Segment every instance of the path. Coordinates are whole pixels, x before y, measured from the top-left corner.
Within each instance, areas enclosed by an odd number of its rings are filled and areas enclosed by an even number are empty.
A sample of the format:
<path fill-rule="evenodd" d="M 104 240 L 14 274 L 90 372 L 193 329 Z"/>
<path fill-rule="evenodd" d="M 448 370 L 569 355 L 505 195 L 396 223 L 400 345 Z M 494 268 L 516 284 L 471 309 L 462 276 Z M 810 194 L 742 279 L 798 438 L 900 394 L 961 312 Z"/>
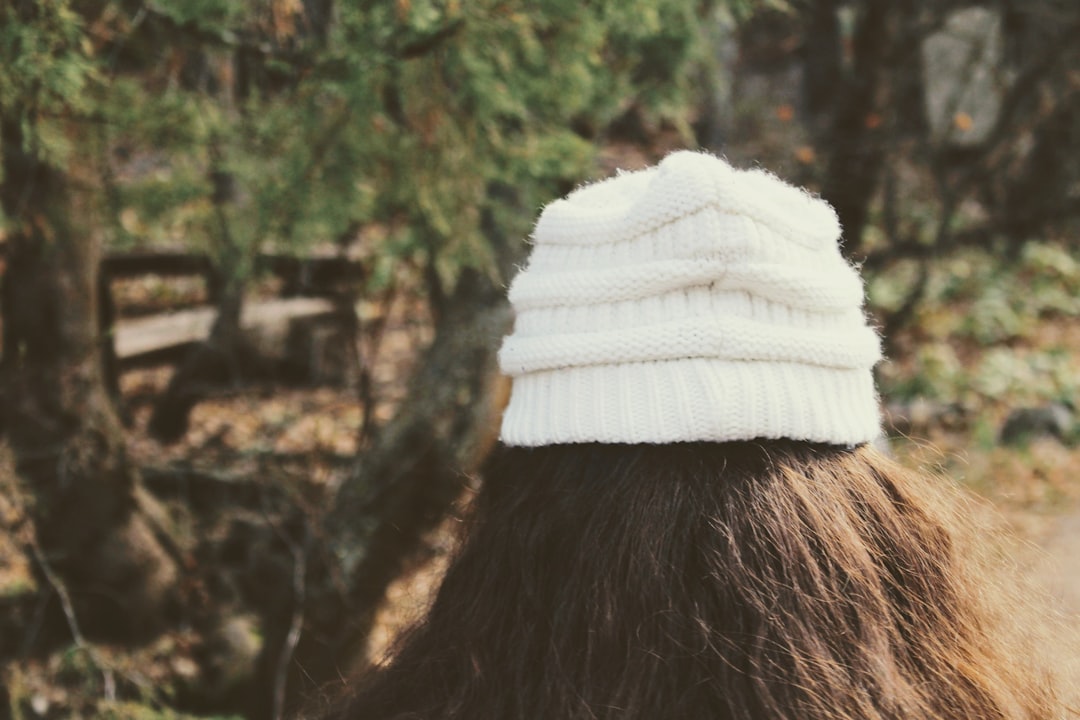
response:
<path fill-rule="evenodd" d="M 1049 592 L 1051 603 L 1062 613 L 1065 637 L 1059 638 L 1054 649 L 1059 654 L 1065 680 L 1071 684 L 1067 691 L 1074 704 L 1080 703 L 1080 507 L 1072 507 L 1063 513 L 1040 518 L 1040 530 L 1031 538 L 1037 547 L 1030 568 L 1033 579 Z"/>

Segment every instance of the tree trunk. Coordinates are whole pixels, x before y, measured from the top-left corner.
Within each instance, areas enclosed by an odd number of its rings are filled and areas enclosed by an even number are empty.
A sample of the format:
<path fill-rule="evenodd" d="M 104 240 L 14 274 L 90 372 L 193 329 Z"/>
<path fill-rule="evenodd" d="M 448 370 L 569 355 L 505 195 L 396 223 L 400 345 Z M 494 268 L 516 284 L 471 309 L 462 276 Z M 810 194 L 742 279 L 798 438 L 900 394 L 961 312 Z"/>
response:
<path fill-rule="evenodd" d="M 804 94 L 807 111 L 815 123 L 821 123 L 823 118 L 827 117 L 834 105 L 837 93 L 842 86 L 842 54 L 840 25 L 836 0 L 814 0 L 801 9 L 806 28 L 802 54 L 805 71 L 804 78 Z"/>
<path fill-rule="evenodd" d="M 915 15 L 916 4 L 908 0 L 867 0 L 858 6 L 860 11 L 853 39 L 853 65 L 851 77 L 838 92 L 832 124 L 818 144 L 831 150 L 821 191 L 823 196 L 836 210 L 843 230 L 844 252 L 849 256 L 860 256 L 863 232 L 866 226 L 871 202 L 878 188 L 886 154 L 886 132 L 896 116 L 889 108 L 891 85 L 890 67 L 903 60 L 897 40 Z"/>
<path fill-rule="evenodd" d="M 1071 179 L 1077 158 L 1072 154 L 1061 149 L 1080 146 L 1080 92 L 1075 92 L 1057 99 L 1057 106 L 1032 129 L 1033 146 L 1019 171 L 1008 175 L 1003 193 L 1002 227 L 1010 242 L 1010 249 L 1014 257 L 1018 256 L 1025 242 L 1034 236 L 1078 213 L 1077 209 L 1080 205 L 1073 194 Z"/>
<path fill-rule="evenodd" d="M 288 695 L 295 700 L 350 671 L 363 656 L 376 613 L 391 582 L 400 576 L 422 545 L 423 534 L 439 523 L 462 492 L 465 475 L 475 470 L 494 440 L 495 418 L 500 406 L 496 348 L 511 319 L 502 291 L 486 277 L 466 271 L 438 314 L 435 338 L 422 357 L 397 416 L 377 433 L 370 448 L 361 455 L 355 472 L 340 489 L 322 526 L 326 544 L 335 552 L 332 558 L 315 558 L 315 562 L 328 562 L 332 567 L 314 567 L 311 578 L 335 578 L 334 587 L 308 587 L 304 627 L 288 670 Z M 262 708 L 252 717 L 270 717 L 269 701 L 274 669 L 279 666 L 289 627 L 289 613 L 296 608 L 281 608 L 281 616 L 268 624 L 260 687 Z"/>
<path fill-rule="evenodd" d="M 2 207 L 12 225 L 2 299 L 5 344 L 0 379 L 7 397 L 4 412 L 17 472 L 34 497 L 33 518 L 38 541 L 48 561 L 69 586 L 84 631 L 122 638 L 152 632 L 164 619 L 174 597 L 178 567 L 162 545 L 161 527 L 148 519 L 137 473 L 126 459 L 121 428 L 104 386 L 97 314 L 99 244 L 92 234 L 76 232 L 74 219 L 87 228 L 90 207 L 85 194 L 75 191 L 65 173 L 26 150 L 19 119 L 1 118 L 0 125 L 3 164 Z"/>
<path fill-rule="evenodd" d="M 227 386 L 239 379 L 243 371 L 249 373 L 261 364 L 258 355 L 244 337 L 241 325 L 244 296 L 251 265 L 245 263 L 245 251 L 233 236 L 226 208 L 236 199 L 236 180 L 230 173 L 214 169 L 210 174 L 214 187 L 212 199 L 218 223 L 218 241 L 220 248 L 217 271 L 222 280 L 217 291 L 217 314 L 208 339 L 194 348 L 175 371 L 165 392 L 156 403 L 149 425 L 150 434 L 157 440 L 167 443 L 177 442 L 186 434 L 192 409 L 215 389 Z"/>

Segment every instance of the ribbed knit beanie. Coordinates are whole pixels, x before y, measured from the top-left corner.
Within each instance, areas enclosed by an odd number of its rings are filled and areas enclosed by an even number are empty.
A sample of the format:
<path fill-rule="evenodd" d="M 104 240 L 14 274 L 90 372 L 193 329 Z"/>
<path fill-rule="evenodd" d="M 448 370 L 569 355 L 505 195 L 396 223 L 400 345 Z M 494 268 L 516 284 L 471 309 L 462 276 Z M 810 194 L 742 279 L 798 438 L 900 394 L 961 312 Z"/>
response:
<path fill-rule="evenodd" d="M 624 174 L 581 188 L 544 208 L 534 230 L 532 254 L 508 292 L 516 314 L 514 332 L 504 340 L 499 356 L 502 371 L 513 378 L 511 398 L 503 418 L 501 441 L 510 446 L 531 446 L 584 442 L 657 443 L 785 438 L 848 445 L 868 442 L 881 433 L 872 369 L 881 356 L 879 337 L 864 316 L 862 279 L 839 252 L 840 225 L 831 206 L 761 170 L 737 170 L 713 155 L 684 151 L 669 155 L 656 167 Z"/>

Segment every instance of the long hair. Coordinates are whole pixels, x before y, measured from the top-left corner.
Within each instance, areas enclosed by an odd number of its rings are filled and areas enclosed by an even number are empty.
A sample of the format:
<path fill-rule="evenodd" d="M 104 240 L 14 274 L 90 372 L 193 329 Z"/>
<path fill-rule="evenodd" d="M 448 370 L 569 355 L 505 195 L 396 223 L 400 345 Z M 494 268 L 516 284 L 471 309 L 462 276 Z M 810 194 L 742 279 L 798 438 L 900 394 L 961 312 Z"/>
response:
<path fill-rule="evenodd" d="M 561 720 L 894 719 L 981 720 L 1060 717 L 1051 682 L 1013 631 L 1012 607 L 995 607 L 997 592 L 968 560 L 961 521 L 924 478 L 865 446 L 854 448 L 771 441 L 653 445 L 568 445 L 531 448 L 498 448 L 487 465 L 466 536 L 427 616 L 401 639 L 389 663 L 360 677 L 332 717 L 362 720 Z"/>

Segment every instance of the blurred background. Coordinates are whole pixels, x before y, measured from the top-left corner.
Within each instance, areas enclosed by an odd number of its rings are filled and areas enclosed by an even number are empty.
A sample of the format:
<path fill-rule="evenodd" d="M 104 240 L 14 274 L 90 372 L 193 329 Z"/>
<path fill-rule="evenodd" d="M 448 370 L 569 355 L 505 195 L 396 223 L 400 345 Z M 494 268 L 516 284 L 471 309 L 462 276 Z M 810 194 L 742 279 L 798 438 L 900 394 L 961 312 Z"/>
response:
<path fill-rule="evenodd" d="M 675 148 L 703 148 L 807 186 L 835 205 L 844 227 L 843 249 L 867 276 L 870 311 L 885 338 L 890 360 L 878 369 L 890 451 L 906 463 L 938 471 L 972 492 L 971 510 L 1021 539 L 1007 549 L 1018 573 L 1041 583 L 1069 624 L 1080 625 L 1080 321 L 1080 4 L 1071 0 L 99 0 L 0 0 L 0 267 L 2 274 L 0 385 L 0 718 L 278 718 L 339 689 L 344 676 L 378 660 L 395 630 L 424 608 L 479 479 L 474 471 L 493 445 L 507 389 L 493 356 L 512 319 L 503 297 L 540 207 L 587 180 L 653 163 Z"/>

